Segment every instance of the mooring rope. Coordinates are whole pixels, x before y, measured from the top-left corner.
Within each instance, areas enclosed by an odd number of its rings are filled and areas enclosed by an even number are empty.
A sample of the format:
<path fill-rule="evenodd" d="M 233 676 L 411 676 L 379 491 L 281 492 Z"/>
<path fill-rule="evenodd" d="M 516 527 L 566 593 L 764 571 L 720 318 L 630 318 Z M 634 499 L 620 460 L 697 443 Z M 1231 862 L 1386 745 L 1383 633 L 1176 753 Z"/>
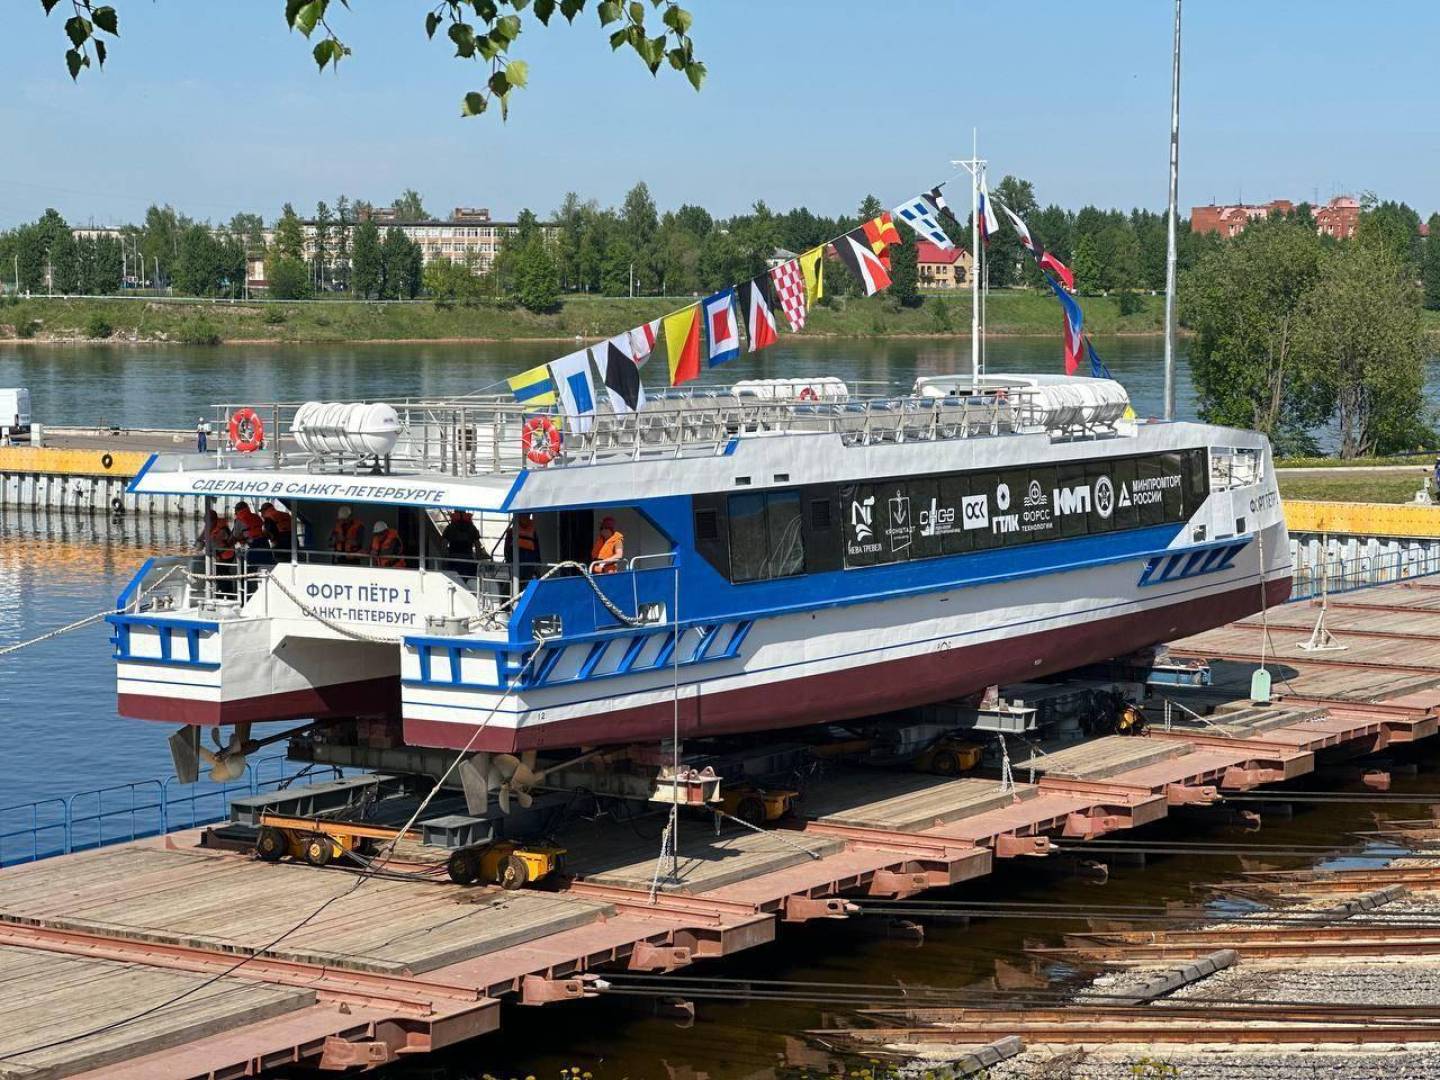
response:
<path fill-rule="evenodd" d="M 99 621 L 107 616 L 115 613 L 115 609 L 108 608 L 104 610 L 64 626 L 54 629 L 34 638 L 4 647 L 0 647 L 0 656 L 16 652 L 28 647 L 39 644 L 64 634 Z"/>

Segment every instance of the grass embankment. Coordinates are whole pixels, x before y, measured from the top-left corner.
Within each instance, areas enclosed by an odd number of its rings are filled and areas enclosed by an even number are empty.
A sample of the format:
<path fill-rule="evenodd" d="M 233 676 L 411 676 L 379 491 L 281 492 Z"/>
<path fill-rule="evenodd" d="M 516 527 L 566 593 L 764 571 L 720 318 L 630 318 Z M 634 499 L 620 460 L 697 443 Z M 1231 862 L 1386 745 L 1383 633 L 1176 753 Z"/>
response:
<path fill-rule="evenodd" d="M 1425 470 L 1418 468 L 1413 472 L 1367 472 L 1362 469 L 1349 470 L 1343 473 L 1311 473 L 1288 475 L 1282 469 L 1278 475 L 1280 492 L 1283 499 L 1351 502 L 1410 503 L 1422 482 Z"/>
<path fill-rule="evenodd" d="M 552 314 L 537 315 L 509 303 L 486 301 L 475 305 L 381 304 L 350 300 L 300 303 L 219 302 L 84 298 L 35 298 L 0 304 L 0 340 L 148 342 L 208 343 L 239 342 L 321 343 L 325 342 L 478 341 L 599 339 L 668 313 L 691 301 L 684 298 L 624 298 L 570 297 Z M 886 297 L 838 299 L 813 311 L 801 336 L 809 337 L 944 336 L 969 334 L 971 308 L 968 294 L 941 297 L 928 294 L 919 308 L 899 308 Z M 1062 315 L 1051 295 L 1027 291 L 992 293 L 987 318 L 990 333 L 1016 335 L 1059 335 Z M 1115 298 L 1084 298 L 1088 329 L 1097 334 L 1158 332 L 1162 326 L 1162 299 L 1146 296 L 1139 312 L 1122 317 Z"/>

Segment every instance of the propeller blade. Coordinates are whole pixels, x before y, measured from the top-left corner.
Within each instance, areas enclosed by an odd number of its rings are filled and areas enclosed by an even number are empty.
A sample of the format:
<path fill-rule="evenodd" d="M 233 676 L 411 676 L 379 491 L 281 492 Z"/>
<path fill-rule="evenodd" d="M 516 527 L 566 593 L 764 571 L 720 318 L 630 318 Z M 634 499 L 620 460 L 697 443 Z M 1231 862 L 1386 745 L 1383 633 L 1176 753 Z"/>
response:
<path fill-rule="evenodd" d="M 510 812 L 510 790 L 508 785 L 503 785 L 499 788 L 498 795 L 498 802 L 502 813 L 508 815 Z"/>
<path fill-rule="evenodd" d="M 517 800 L 522 808 L 529 808 L 533 803 L 533 798 L 530 791 L 521 788 L 516 794 Z"/>

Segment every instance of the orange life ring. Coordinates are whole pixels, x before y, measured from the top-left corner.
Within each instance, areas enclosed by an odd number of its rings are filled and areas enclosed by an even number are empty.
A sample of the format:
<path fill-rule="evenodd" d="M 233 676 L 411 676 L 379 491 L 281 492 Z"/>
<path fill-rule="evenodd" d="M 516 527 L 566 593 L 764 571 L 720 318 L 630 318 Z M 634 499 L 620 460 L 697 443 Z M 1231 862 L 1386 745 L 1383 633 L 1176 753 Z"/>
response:
<path fill-rule="evenodd" d="M 548 416 L 533 416 L 526 421 L 522 431 L 521 446 L 527 460 L 537 465 L 544 466 L 553 461 L 559 454 L 561 447 L 561 436 L 558 429 Z"/>
<path fill-rule="evenodd" d="M 261 418 L 252 408 L 242 407 L 234 412 L 229 419 L 228 428 L 229 439 L 234 449 L 242 453 L 251 453 L 261 448 L 264 442 L 264 427 Z"/>
<path fill-rule="evenodd" d="M 804 401 L 814 401 L 818 400 L 818 395 L 814 388 L 807 385 L 801 389 L 797 399 Z"/>

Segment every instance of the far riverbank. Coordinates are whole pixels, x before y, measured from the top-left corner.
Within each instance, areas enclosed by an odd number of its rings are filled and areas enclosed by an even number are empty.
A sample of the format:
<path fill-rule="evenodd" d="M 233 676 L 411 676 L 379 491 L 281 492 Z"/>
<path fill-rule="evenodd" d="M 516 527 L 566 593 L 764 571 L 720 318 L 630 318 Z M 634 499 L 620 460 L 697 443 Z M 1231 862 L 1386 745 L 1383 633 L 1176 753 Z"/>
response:
<path fill-rule="evenodd" d="M 376 303 L 344 299 L 300 302 L 215 301 L 127 298 L 31 298 L 0 304 L 0 339 L 11 343 L 208 344 L 488 344 L 502 342 L 562 342 L 599 340 L 674 311 L 694 299 L 681 297 L 614 298 L 578 296 L 566 298 L 554 313 L 534 314 L 508 301 L 482 301 L 471 305 L 430 303 Z M 918 308 L 899 308 L 889 297 L 838 298 L 812 311 L 800 338 L 968 338 L 971 318 L 970 296 L 927 294 Z M 992 293 L 987 308 L 988 335 L 996 337 L 1059 336 L 1062 314 L 1051 295 L 1017 290 Z M 1138 311 L 1122 315 L 1116 297 L 1083 298 L 1088 330 L 1099 336 L 1157 334 L 1163 330 L 1163 299 L 1144 295 Z"/>

